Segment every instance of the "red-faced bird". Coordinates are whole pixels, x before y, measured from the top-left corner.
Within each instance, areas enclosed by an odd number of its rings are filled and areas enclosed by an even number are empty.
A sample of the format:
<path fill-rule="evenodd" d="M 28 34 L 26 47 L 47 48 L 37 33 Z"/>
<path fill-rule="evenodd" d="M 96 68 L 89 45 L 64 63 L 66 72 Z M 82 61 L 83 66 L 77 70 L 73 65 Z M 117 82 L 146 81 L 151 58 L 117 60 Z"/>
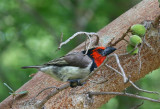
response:
<path fill-rule="evenodd" d="M 82 79 L 89 75 L 93 70 L 101 65 L 108 55 L 115 51 L 117 49 L 113 47 L 95 47 L 97 48 L 92 48 L 88 50 L 87 55 L 85 50 L 80 52 L 74 52 L 66 55 L 57 59 L 49 61 L 49 62 L 39 66 L 26 66 L 21 68 L 34 68 L 38 69 L 38 70 L 51 75 L 51 76 L 57 80 L 62 81 L 69 81 L 71 87 L 82 86 L 83 84 L 84 83 L 80 83 L 80 79 Z"/>

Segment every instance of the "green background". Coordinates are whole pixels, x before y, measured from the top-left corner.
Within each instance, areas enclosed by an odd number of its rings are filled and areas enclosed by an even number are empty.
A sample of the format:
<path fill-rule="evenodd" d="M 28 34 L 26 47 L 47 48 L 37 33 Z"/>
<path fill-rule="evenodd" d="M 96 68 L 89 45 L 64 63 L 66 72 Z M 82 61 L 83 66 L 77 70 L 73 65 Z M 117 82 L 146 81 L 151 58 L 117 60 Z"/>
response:
<path fill-rule="evenodd" d="M 29 75 L 37 71 L 31 69 L 25 70 L 21 69 L 22 66 L 33 65 L 37 65 L 42 64 L 52 59 L 57 58 L 64 55 L 71 50 L 84 41 L 86 37 L 78 37 L 63 47 L 60 51 L 56 51 L 60 40 L 61 33 L 63 32 L 63 40 L 65 40 L 76 32 L 81 31 L 92 32 L 96 32 L 102 28 L 116 18 L 139 2 L 141 0 L 0 0 L 0 101 L 4 100 L 9 94 L 9 89 L 2 84 L 6 83 L 15 90 L 16 90 L 20 87 L 26 82 L 31 79 Z M 124 97 L 115 97 L 106 104 L 101 107 L 103 109 L 127 109 L 139 104 L 143 101 L 132 98 Z M 157 71 L 148 75 L 144 78 L 137 82 L 137 85 L 145 89 L 159 91 L 159 83 L 160 73 L 159 75 L 160 70 Z M 145 100 L 140 109 L 144 109 L 151 108 L 158 109 L 160 106 L 158 103 L 152 103 Z M 157 98 L 160 97 L 150 94 L 141 93 L 141 95 L 151 97 Z M 128 91 L 135 93 L 137 93 L 131 86 Z"/>

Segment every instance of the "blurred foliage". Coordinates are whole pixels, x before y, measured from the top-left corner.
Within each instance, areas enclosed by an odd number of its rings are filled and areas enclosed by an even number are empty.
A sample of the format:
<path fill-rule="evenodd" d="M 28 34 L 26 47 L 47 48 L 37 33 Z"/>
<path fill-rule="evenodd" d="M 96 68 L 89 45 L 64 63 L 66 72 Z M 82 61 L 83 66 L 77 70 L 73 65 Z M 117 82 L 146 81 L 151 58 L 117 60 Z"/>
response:
<path fill-rule="evenodd" d="M 30 65 L 38 65 L 48 61 L 52 59 L 57 58 L 65 54 L 82 42 L 84 41 L 84 37 L 78 37 L 63 47 L 60 51 L 56 51 L 60 40 L 61 32 L 64 35 L 63 40 L 65 40 L 76 32 L 81 31 L 95 32 L 102 28 L 110 22 L 119 16 L 133 6 L 141 0 L 46 0 L 38 0 L 38 2 L 34 0 L 0 0 L 0 61 L 0 101 L 4 100 L 8 95 L 9 97 L 8 91 L 9 92 L 8 88 L 3 85 L 4 81 L 6 83 L 15 90 L 22 86 L 26 82 L 30 79 L 29 75 L 37 71 L 33 69 L 22 70 L 20 67 Z M 115 97 L 106 104 L 104 106 L 111 109 L 125 108 L 135 104 L 137 100 L 125 97 Z M 147 89 L 158 90 L 158 83 L 155 83 L 159 76 L 157 71 L 157 73 L 153 73 L 147 76 L 138 83 L 142 88 Z M 145 102 L 142 108 L 146 108 L 150 102 Z M 156 103 L 155 106 L 159 106 Z M 151 81 L 152 77 L 154 79 Z"/>

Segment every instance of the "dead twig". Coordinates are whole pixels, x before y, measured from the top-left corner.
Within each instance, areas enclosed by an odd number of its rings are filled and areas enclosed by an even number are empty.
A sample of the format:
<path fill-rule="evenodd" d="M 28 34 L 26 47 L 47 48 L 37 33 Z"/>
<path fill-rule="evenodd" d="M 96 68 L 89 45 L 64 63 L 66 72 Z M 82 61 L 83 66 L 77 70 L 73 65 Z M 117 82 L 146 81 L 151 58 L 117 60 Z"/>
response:
<path fill-rule="evenodd" d="M 155 52 L 154 48 L 146 41 L 146 34 L 143 39 L 144 44 L 145 44 L 154 52 Z"/>
<path fill-rule="evenodd" d="M 41 109 L 41 108 L 50 98 L 58 93 L 63 90 L 69 87 L 71 85 L 68 83 L 63 85 L 59 87 L 58 86 L 58 91 L 57 88 L 48 95 L 40 102 L 35 104 L 35 106 L 37 109 Z"/>
<path fill-rule="evenodd" d="M 34 98 L 38 97 L 42 92 L 49 89 L 54 88 L 58 90 L 59 90 L 59 88 L 55 86 L 51 86 L 53 87 L 48 87 L 40 91 Z"/>
<path fill-rule="evenodd" d="M 138 52 L 138 56 L 139 66 L 138 74 L 140 74 L 142 65 L 141 56 L 140 52 L 141 54 L 141 50 L 143 46 L 143 42 L 142 42 Z"/>
<path fill-rule="evenodd" d="M 93 96 L 104 95 L 113 95 L 126 96 L 140 99 L 149 101 L 154 102 L 160 103 L 160 100 L 153 99 L 148 97 L 145 97 L 133 94 L 129 93 L 124 92 L 126 93 L 122 92 L 88 92 L 84 94 L 89 94 L 91 96 L 95 95 Z"/>
<path fill-rule="evenodd" d="M 158 92 L 152 91 L 144 90 L 138 87 L 130 80 L 129 79 L 129 84 L 130 82 L 132 86 L 139 91 L 147 93 L 160 94 Z M 112 67 L 107 64 L 105 64 L 105 66 L 111 69 L 122 76 L 122 75 L 119 71 Z"/>
<path fill-rule="evenodd" d="M 120 38 L 112 44 L 110 44 L 110 46 L 114 46 L 118 43 L 123 40 L 126 35 L 127 35 L 130 30 L 130 28 L 128 28 L 126 32 L 120 37 L 122 38 Z"/>
<path fill-rule="evenodd" d="M 153 91 L 144 90 L 138 87 L 131 81 L 129 81 L 135 89 L 136 89 L 142 92 L 149 93 L 156 94 L 160 95 L 158 94 L 160 93 Z"/>
<path fill-rule="evenodd" d="M 87 54 L 89 49 L 91 45 L 91 41 L 92 43 L 90 36 L 91 35 L 86 34 L 89 40 L 89 43 L 87 47 L 86 48 L 85 56 Z"/>
<path fill-rule="evenodd" d="M 114 53 L 113 56 L 115 56 L 116 60 L 117 63 L 119 68 L 120 68 L 124 81 L 125 84 L 128 80 L 124 71 L 121 65 L 117 54 Z"/>
<path fill-rule="evenodd" d="M 59 49 L 61 49 L 62 46 L 66 44 L 71 40 L 77 36 L 80 35 L 86 35 L 90 40 L 90 44 L 91 42 L 90 36 L 94 36 L 94 34 L 97 38 L 98 36 L 98 34 L 93 32 L 87 33 L 89 32 L 78 32 L 76 33 L 70 37 L 65 41 L 61 43 L 60 44 L 58 48 Z"/>
<path fill-rule="evenodd" d="M 136 45 L 134 49 L 129 52 L 120 54 L 118 54 L 119 58 L 121 56 L 127 56 L 128 55 L 138 48 L 138 45 Z"/>
<path fill-rule="evenodd" d="M 132 109 L 137 109 L 144 104 L 144 100 L 143 102 L 131 108 Z"/>

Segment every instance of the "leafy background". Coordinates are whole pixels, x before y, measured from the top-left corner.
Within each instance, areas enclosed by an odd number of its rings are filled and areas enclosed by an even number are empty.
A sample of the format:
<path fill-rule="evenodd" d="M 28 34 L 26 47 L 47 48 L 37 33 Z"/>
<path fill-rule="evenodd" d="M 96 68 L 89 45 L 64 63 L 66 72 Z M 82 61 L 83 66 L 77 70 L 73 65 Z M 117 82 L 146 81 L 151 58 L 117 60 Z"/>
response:
<path fill-rule="evenodd" d="M 62 31 L 64 36 L 62 40 L 65 40 L 76 32 L 81 31 L 95 32 L 102 28 L 110 22 L 132 7 L 141 0 L 37 0 L 0 0 L 0 101 L 4 100 L 9 94 L 9 90 L 2 83 L 6 83 L 15 90 L 22 86 L 26 82 L 31 79 L 29 75 L 37 71 L 32 69 L 24 70 L 21 69 L 22 66 L 33 65 L 38 65 L 46 62 L 52 59 L 57 58 L 64 55 L 75 47 L 79 44 L 84 41 L 84 37 L 79 37 L 75 39 L 65 46 L 59 51 L 56 50 L 60 41 L 60 38 Z M 127 109 L 139 104 L 143 101 L 135 99 L 126 97 L 119 97 L 119 96 L 112 99 L 106 104 L 101 107 L 101 109 L 109 108 L 110 109 Z M 159 91 L 160 87 L 158 82 L 160 77 L 159 70 L 157 70 L 153 73 L 151 73 L 144 78 L 137 82 L 137 85 L 145 89 Z M 152 108 L 156 109 L 160 108 L 159 104 L 146 101 L 144 103 L 140 108 L 141 109 Z M 146 96 L 158 98 L 159 96 L 149 94 L 141 93 L 141 95 Z M 131 86 L 128 90 L 129 92 L 137 93 Z"/>

